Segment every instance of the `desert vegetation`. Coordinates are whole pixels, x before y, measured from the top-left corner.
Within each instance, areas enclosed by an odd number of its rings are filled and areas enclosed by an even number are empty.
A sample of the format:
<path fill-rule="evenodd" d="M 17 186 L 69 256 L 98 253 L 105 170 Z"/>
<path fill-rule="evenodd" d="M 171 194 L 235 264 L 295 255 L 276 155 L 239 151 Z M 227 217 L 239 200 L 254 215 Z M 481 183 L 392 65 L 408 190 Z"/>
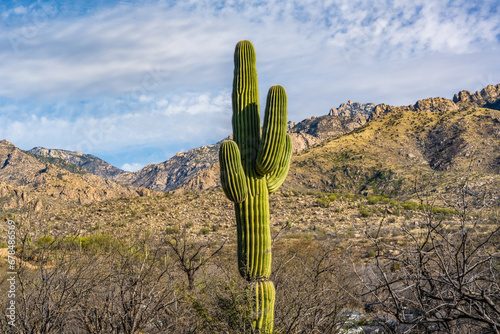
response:
<path fill-rule="evenodd" d="M 500 239 L 498 212 L 488 194 L 473 193 L 466 183 L 457 183 L 454 195 L 441 199 L 448 207 L 438 207 L 424 187 L 417 189 L 414 199 L 402 201 L 392 197 L 292 191 L 277 192 L 269 205 L 276 218 L 271 228 L 273 252 L 272 273 L 270 277 L 276 286 L 274 333 L 344 333 L 357 330 L 403 333 L 439 332 L 448 333 L 498 333 L 500 265 L 498 243 Z M 192 217 L 189 222 L 176 216 L 170 223 L 151 225 L 149 230 L 137 223 L 132 233 L 118 224 L 90 228 L 79 234 L 63 223 L 68 218 L 61 213 L 58 220 L 66 228 L 45 227 L 22 215 L 9 217 L 18 221 L 19 238 L 16 247 L 18 262 L 17 333 L 254 333 L 252 296 L 237 267 L 235 222 L 230 205 L 209 213 L 206 219 Z M 176 208 L 182 216 L 182 202 L 189 206 L 203 208 L 204 201 L 224 201 L 224 194 L 216 192 L 141 198 L 134 217 L 154 221 L 156 215 Z M 84 213 L 90 216 L 104 213 L 99 219 L 106 221 L 124 200 L 114 200 L 98 207 L 87 206 Z M 228 217 L 228 226 L 207 225 L 213 212 L 213 217 Z M 7 333 L 6 305 L 2 304 L 1 330 Z M 0 293 L 5 294 L 8 287 L 2 282 Z M 6 263 L 2 262 L 2 275 L 7 272 Z M 210 230 L 205 234 L 199 231 L 204 228 Z M 85 220 L 83 215 L 72 218 Z"/>

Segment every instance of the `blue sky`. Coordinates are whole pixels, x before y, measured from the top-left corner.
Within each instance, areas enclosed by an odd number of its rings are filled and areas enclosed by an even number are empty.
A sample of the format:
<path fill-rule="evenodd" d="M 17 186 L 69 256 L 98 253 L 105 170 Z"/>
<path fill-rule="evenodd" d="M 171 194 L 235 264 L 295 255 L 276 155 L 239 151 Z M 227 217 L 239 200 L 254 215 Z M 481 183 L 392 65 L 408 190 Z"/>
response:
<path fill-rule="evenodd" d="M 407 1 L 317 0 L 295 1 L 205 1 L 189 0 L 167 1 L 34 1 L 21 0 L 0 2 L 0 139 L 7 139 L 24 150 L 39 146 L 81 151 L 95 155 L 121 168 L 134 171 L 147 164 L 164 161 L 180 151 L 217 142 L 231 133 L 231 92 L 234 45 L 241 39 L 251 39 L 256 49 L 261 104 L 265 102 L 267 90 L 272 84 L 281 84 L 288 90 L 289 120 L 296 121 L 328 113 L 329 109 L 349 100 L 397 105 L 410 105 L 420 99 L 438 96 L 450 98 L 461 89 L 475 91 L 487 85 L 500 83 L 500 1 L 429 1 L 423 0 Z"/>

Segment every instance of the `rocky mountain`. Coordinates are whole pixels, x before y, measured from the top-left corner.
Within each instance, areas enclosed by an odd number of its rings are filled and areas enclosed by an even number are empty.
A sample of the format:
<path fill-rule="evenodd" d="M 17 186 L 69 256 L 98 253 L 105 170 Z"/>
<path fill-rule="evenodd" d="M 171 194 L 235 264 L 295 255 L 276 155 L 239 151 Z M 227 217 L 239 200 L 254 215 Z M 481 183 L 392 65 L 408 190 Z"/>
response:
<path fill-rule="evenodd" d="M 292 139 L 293 151 L 295 153 L 299 152 L 313 145 L 320 143 L 329 138 L 349 132 L 366 123 L 367 117 L 360 114 L 352 116 L 340 115 L 326 115 L 318 117 L 314 117 L 306 119 L 296 124 L 290 129 L 288 131 Z"/>
<path fill-rule="evenodd" d="M 466 106 L 476 106 L 499 110 L 500 108 L 500 84 L 496 85 L 497 86 L 489 85 L 476 93 L 472 93 L 468 91 L 462 91 L 454 95 L 453 100 L 457 105 Z"/>
<path fill-rule="evenodd" d="M 210 168 L 218 162 L 218 152 L 222 141 L 209 146 L 204 146 L 184 152 L 179 152 L 173 157 L 162 163 L 156 164 L 149 164 L 139 171 L 122 173 L 112 178 L 119 182 L 128 183 L 138 187 L 142 187 L 158 191 L 167 192 L 175 190 L 189 182 L 202 172 Z"/>
<path fill-rule="evenodd" d="M 337 108 L 332 108 L 328 115 L 333 116 L 351 116 L 351 117 L 360 115 L 368 118 L 375 107 L 375 104 L 369 103 L 363 104 L 349 100 L 347 103 L 343 103 Z"/>
<path fill-rule="evenodd" d="M 309 140 L 303 147 L 295 148 L 288 179 L 284 185 L 285 189 L 351 192 L 366 194 L 381 193 L 392 195 L 402 195 L 413 193 L 415 175 L 423 175 L 427 178 L 435 178 L 430 189 L 447 189 L 455 184 L 452 178 L 466 175 L 469 169 L 474 168 L 475 188 L 494 189 L 493 184 L 500 185 L 500 115 L 498 106 L 500 85 L 488 87 L 474 94 L 463 91 L 455 101 L 443 98 L 431 98 L 418 101 L 413 105 L 396 107 L 380 104 L 371 109 L 371 105 L 367 104 L 371 114 L 352 113 L 347 117 L 346 105 L 357 105 L 351 102 L 336 109 L 339 114 L 312 118 L 291 126 L 289 130 L 296 146 L 298 140 Z M 214 166 L 187 183 L 182 189 L 197 190 L 218 187 L 218 166 Z M 367 110 L 363 107 L 356 110 Z M 495 108 L 480 108 L 486 106 Z"/>
<path fill-rule="evenodd" d="M 91 154 L 84 154 L 80 152 L 75 152 L 58 149 L 49 149 L 41 147 L 36 147 L 28 151 L 29 152 L 41 157 L 47 158 L 46 162 L 57 163 L 57 159 L 65 161 L 71 164 L 79 166 L 89 173 L 109 179 L 112 179 L 116 176 L 126 172 L 118 168 Z"/>
<path fill-rule="evenodd" d="M 475 93 L 461 91 L 451 100 L 439 97 L 417 101 L 414 105 L 393 107 L 385 104 L 361 103 L 350 101 L 330 110 L 328 115 L 306 119 L 298 123 L 289 122 L 288 131 L 292 138 L 294 153 L 293 162 L 314 147 L 323 147 L 332 141 L 351 139 L 358 142 L 357 134 L 372 129 L 379 120 L 390 129 L 390 134 L 378 130 L 369 132 L 374 136 L 368 141 L 375 142 L 382 140 L 392 143 L 391 139 L 381 137 L 381 133 L 394 137 L 401 137 L 404 132 L 406 137 L 415 141 L 405 154 L 410 158 L 419 157 L 433 169 L 449 168 L 453 164 L 448 161 L 451 153 L 456 147 L 456 143 L 463 141 L 462 136 L 456 134 L 470 131 L 458 125 L 451 129 L 440 127 L 433 123 L 446 114 L 455 115 L 466 109 L 470 115 L 480 106 L 490 109 L 499 109 L 500 85 L 490 85 Z M 68 165 L 58 167 L 75 172 L 71 166 L 79 166 L 85 171 L 122 183 L 163 192 L 193 190 L 204 190 L 218 187 L 218 150 L 222 141 L 213 145 L 201 147 L 181 153 L 160 164 L 151 164 L 136 172 L 125 172 L 94 156 L 70 151 L 35 148 L 29 152 L 48 159 L 55 159 L 51 163 L 66 161 Z M 328 187 L 336 182 L 322 180 L 320 183 L 310 182 L 307 187 L 317 188 Z M 394 119 L 394 115 L 406 119 L 414 119 L 411 124 L 412 128 L 408 129 L 409 125 L 398 119 Z M 440 147 L 445 144 L 428 144 L 440 141 L 453 148 L 447 149 Z M 430 115 L 434 115 L 428 119 L 420 115 Z M 380 152 L 379 160 L 387 152 Z M 362 173 L 366 169 L 362 167 L 357 173 Z M 398 145 L 410 145 L 407 143 L 399 143 Z M 404 123 L 406 128 L 399 128 Z M 305 162 L 297 162 L 300 166 Z M 425 132 L 426 138 L 422 139 Z"/>
<path fill-rule="evenodd" d="M 40 210 L 46 206 L 74 204 L 82 204 L 122 197 L 135 197 L 145 193 L 145 190 L 132 187 L 125 187 L 113 181 L 88 173 L 60 159 L 54 158 L 53 163 L 42 161 L 34 154 L 20 150 L 13 144 L 3 139 L 0 143 L 0 208 L 6 210 L 25 207 L 36 210 Z"/>
<path fill-rule="evenodd" d="M 204 146 L 180 153 L 165 162 L 158 164 L 151 164 L 139 171 L 132 173 L 120 173 L 113 180 L 129 183 L 135 186 L 166 192 L 181 189 L 201 190 L 215 188 L 218 184 L 218 153 L 222 140 L 214 145 Z M 351 113 L 344 112 L 340 115 L 327 115 L 306 119 L 298 123 L 289 122 L 289 128 L 288 132 L 292 138 L 294 152 L 298 152 L 332 137 L 343 134 L 363 125 L 368 117 L 366 113 L 357 112 L 353 109 Z M 347 104 L 342 104 L 339 108 L 346 105 L 353 106 L 362 106 L 363 110 L 368 110 L 369 106 L 351 102 Z"/>
<path fill-rule="evenodd" d="M 482 107 L 491 109 L 500 110 L 500 84 L 495 85 L 497 86 L 490 85 L 475 93 L 464 90 L 454 95 L 453 100 L 450 100 L 442 97 L 430 98 L 418 101 L 414 105 L 394 107 L 384 104 L 377 105 L 372 111 L 368 119 L 369 120 L 375 119 L 385 114 L 404 111 L 429 111 L 433 112 L 437 111 L 444 112 L 457 110 L 461 108 L 467 108 Z"/>
<path fill-rule="evenodd" d="M 286 187 L 297 189 L 345 192 L 365 194 L 385 194 L 395 196 L 408 196 L 414 193 L 416 184 L 426 185 L 425 192 L 432 192 L 436 195 L 445 194 L 457 184 L 457 180 L 469 178 L 471 190 L 484 194 L 488 193 L 492 200 L 498 200 L 500 185 L 500 114 L 498 110 L 498 87 L 490 86 L 476 94 L 460 93 L 461 96 L 482 96 L 487 103 L 472 103 L 471 99 L 454 101 L 442 98 L 424 99 L 410 106 L 395 107 L 384 105 L 376 106 L 368 122 L 364 125 L 347 134 L 330 139 L 318 145 L 293 156 Z M 487 105 L 496 109 L 480 107 Z"/>

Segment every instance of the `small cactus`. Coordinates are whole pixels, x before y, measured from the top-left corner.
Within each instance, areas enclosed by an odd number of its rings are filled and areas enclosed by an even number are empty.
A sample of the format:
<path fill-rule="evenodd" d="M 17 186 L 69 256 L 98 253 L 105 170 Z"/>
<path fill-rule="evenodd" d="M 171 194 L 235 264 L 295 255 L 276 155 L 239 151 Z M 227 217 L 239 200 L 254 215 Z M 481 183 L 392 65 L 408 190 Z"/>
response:
<path fill-rule="evenodd" d="M 233 116 L 232 120 L 234 141 L 224 141 L 219 151 L 221 183 L 227 198 L 234 202 L 237 226 L 238 256 L 239 273 L 248 281 L 255 295 L 254 306 L 255 313 L 254 328 L 263 333 L 271 333 L 273 326 L 275 291 L 273 283 L 269 279 L 271 272 L 271 239 L 269 219 L 269 203 L 268 196 L 280 187 L 287 175 L 292 151 L 291 137 L 286 133 L 287 125 L 287 98 L 285 89 L 281 86 L 277 85 L 271 87 L 267 96 L 264 123 L 261 137 L 258 88 L 255 51 L 251 42 L 243 40 L 236 45 L 234 59 L 235 65 L 232 98 Z"/>

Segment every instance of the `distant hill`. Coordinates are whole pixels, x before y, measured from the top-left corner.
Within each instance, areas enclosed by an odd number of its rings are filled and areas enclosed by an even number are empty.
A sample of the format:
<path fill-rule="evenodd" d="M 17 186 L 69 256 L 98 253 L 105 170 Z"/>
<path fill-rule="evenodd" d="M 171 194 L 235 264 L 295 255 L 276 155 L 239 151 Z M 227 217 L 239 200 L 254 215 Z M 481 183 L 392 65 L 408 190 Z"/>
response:
<path fill-rule="evenodd" d="M 311 147 L 293 157 L 289 177 L 285 185 L 289 188 L 369 194 L 378 193 L 393 195 L 403 195 L 413 193 L 416 179 L 427 186 L 426 191 L 444 192 L 455 186 L 457 179 L 471 178 L 471 187 L 479 191 L 490 191 L 498 194 L 500 187 L 500 114 L 498 110 L 500 95 L 500 85 L 488 87 L 475 94 L 461 92 L 455 96 L 454 101 L 442 98 L 432 98 L 419 101 L 414 105 L 399 107 L 380 105 L 376 106 L 366 124 L 345 135 L 332 138 L 319 145 Z M 484 108 L 483 106 L 493 107 L 498 109 Z M 482 97 L 475 100 L 470 97 Z"/>
<path fill-rule="evenodd" d="M 28 151 L 40 157 L 47 158 L 47 162 L 57 164 L 56 159 L 58 159 L 80 167 L 89 173 L 110 179 L 120 174 L 124 173 L 126 172 L 91 154 L 84 154 L 80 152 L 75 152 L 58 149 L 49 149 L 41 147 L 36 147 Z"/>
<path fill-rule="evenodd" d="M 494 167 L 485 170 L 486 174 L 495 173 L 499 160 L 495 145 L 489 145 L 496 143 L 496 111 L 500 108 L 500 85 L 491 85 L 475 93 L 464 91 L 457 93 L 452 100 L 439 97 L 417 101 L 414 105 L 395 107 L 384 104 L 360 103 L 350 101 L 330 110 L 328 115 L 306 119 L 298 123 L 289 122 L 288 131 L 292 138 L 294 152 L 287 187 L 367 193 L 377 192 L 395 194 L 409 191 L 411 176 L 418 171 L 457 171 L 464 172 L 465 160 L 461 156 L 471 157 L 472 152 L 476 156 L 482 152 L 490 152 L 481 159 L 482 163 Z M 182 152 L 162 163 L 148 165 L 138 172 L 125 172 L 92 155 L 55 149 L 35 148 L 29 152 L 48 159 L 55 159 L 51 163 L 73 172 L 88 172 L 122 183 L 163 192 L 212 189 L 219 187 L 218 164 L 218 150 L 222 141 L 213 145 L 200 147 L 186 152 Z"/>
<path fill-rule="evenodd" d="M 213 166 L 218 160 L 218 152 L 221 142 L 212 145 L 199 147 L 185 152 L 179 152 L 173 157 L 164 162 L 157 164 L 149 164 L 142 169 L 136 172 L 128 172 L 117 175 L 113 179 L 119 182 L 129 183 L 138 187 L 144 187 L 153 190 L 165 192 L 172 191 L 181 187 L 205 170 Z"/>
<path fill-rule="evenodd" d="M 121 197 L 133 197 L 141 195 L 145 191 L 129 186 L 124 186 L 110 180 L 86 172 L 79 167 L 57 158 L 40 158 L 32 153 L 21 150 L 6 140 L 1 140 L 0 145 L 0 209 L 6 210 L 24 207 L 28 209 L 38 211 L 47 206 L 59 205 L 65 203 L 83 204 Z"/>
<path fill-rule="evenodd" d="M 367 194 L 384 194 L 396 196 L 406 196 L 414 192 L 415 181 L 417 174 L 426 179 L 430 191 L 444 191 L 455 185 L 456 179 L 470 174 L 474 181 L 471 185 L 478 189 L 488 189 L 494 191 L 496 186 L 500 185 L 500 113 L 498 109 L 500 98 L 500 85 L 489 86 L 474 94 L 464 91 L 455 95 L 454 100 L 435 98 L 421 100 L 410 106 L 394 107 L 383 104 L 373 107 L 366 123 L 361 118 L 358 127 L 344 127 L 345 131 L 331 131 L 341 119 L 329 115 L 306 120 L 293 126 L 289 132 L 303 136 L 313 132 L 317 142 L 311 141 L 307 147 L 293 155 L 288 178 L 283 187 L 287 189 L 326 191 Z M 218 187 L 218 164 L 207 170 L 181 188 L 187 190 L 196 190 L 207 184 L 212 188 Z"/>

